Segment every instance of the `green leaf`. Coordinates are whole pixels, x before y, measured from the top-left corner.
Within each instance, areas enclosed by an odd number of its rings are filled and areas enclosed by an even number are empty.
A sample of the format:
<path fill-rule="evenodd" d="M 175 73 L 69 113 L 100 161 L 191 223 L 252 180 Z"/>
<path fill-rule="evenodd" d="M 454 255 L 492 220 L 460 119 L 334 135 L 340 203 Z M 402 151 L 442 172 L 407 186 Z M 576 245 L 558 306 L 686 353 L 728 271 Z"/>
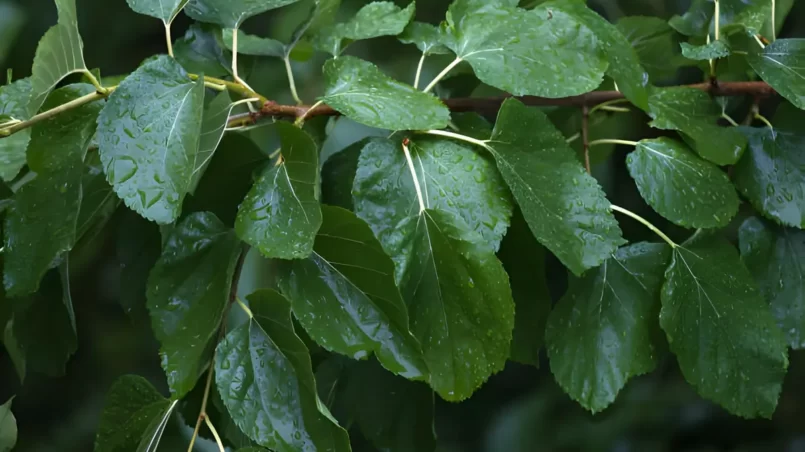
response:
<path fill-rule="evenodd" d="M 478 233 L 494 250 L 498 249 L 500 242 L 508 227 L 512 211 L 512 201 L 504 183 L 489 157 L 480 155 L 466 144 L 440 139 L 415 137 L 409 146 L 427 207 L 451 213 L 463 219 L 470 229 Z M 397 279 L 412 257 L 408 252 L 391 253 L 417 226 L 412 222 L 407 223 L 405 229 L 402 224 L 417 204 L 416 190 L 400 144 L 384 138 L 372 138 L 364 142 L 352 191 L 357 215 L 369 223 L 373 231 L 397 265 Z"/>
<path fill-rule="evenodd" d="M 172 230 L 163 248 L 162 255 L 151 271 L 148 279 L 147 298 L 154 334 L 161 344 L 162 366 L 166 373 L 173 398 L 180 399 L 192 389 L 209 359 L 208 346 L 216 337 L 225 311 L 230 301 L 230 289 L 232 278 L 241 249 L 233 231 L 225 227 L 213 214 L 197 213 L 187 217 Z"/>
<path fill-rule="evenodd" d="M 748 61 L 757 74 L 780 94 L 800 109 L 805 109 L 805 39 L 781 39 L 775 41 L 761 50 L 757 47 L 747 55 Z"/>
<path fill-rule="evenodd" d="M 650 125 L 656 128 L 666 130 L 676 130 L 693 142 L 693 147 L 700 156 L 718 165 L 730 165 L 738 161 L 746 146 L 746 138 L 735 128 L 718 127 L 717 122 L 721 117 L 721 110 L 709 95 L 703 91 L 692 88 L 682 87 L 655 89 L 649 100 L 649 114 L 653 119 Z"/>
<path fill-rule="evenodd" d="M 402 34 L 398 37 L 399 41 L 405 44 L 414 44 L 425 55 L 444 54 L 449 53 L 449 49 L 441 44 L 443 37 L 439 28 L 431 24 L 420 22 L 411 22 L 405 29 Z"/>
<path fill-rule="evenodd" d="M 720 30 L 722 34 L 729 34 L 739 31 L 743 31 L 749 35 L 759 34 L 762 27 L 770 20 L 771 12 L 771 0 L 720 0 Z M 708 34 L 714 34 L 715 23 L 714 18 L 715 8 L 712 0 L 694 0 L 685 15 L 672 17 L 669 24 L 678 31 L 687 36 L 704 37 Z"/>
<path fill-rule="evenodd" d="M 285 45 L 281 42 L 277 40 L 269 38 L 264 38 L 248 34 L 240 30 L 237 30 L 238 38 L 238 53 L 247 55 L 268 56 L 282 58 L 285 56 Z M 233 51 L 233 35 L 235 31 L 231 28 L 227 28 L 223 30 L 222 40 L 227 49 Z"/>
<path fill-rule="evenodd" d="M 354 41 L 370 39 L 383 36 L 396 36 L 401 34 L 415 15 L 415 2 L 411 1 L 406 8 L 402 9 L 390 1 L 376 1 L 363 6 L 349 21 L 326 27 L 320 30 L 314 38 L 314 45 L 320 50 L 325 51 L 337 56 L 342 52 L 344 47 Z"/>
<path fill-rule="evenodd" d="M 446 127 L 450 118 L 450 111 L 440 100 L 431 94 L 423 92 L 387 76 L 371 63 L 349 56 L 344 56 L 326 61 L 324 68 L 326 91 L 324 96 L 319 99 L 354 121 L 372 127 L 393 130 L 416 130 L 439 129 Z"/>
<path fill-rule="evenodd" d="M 409 252 L 412 258 L 402 272 L 399 286 L 408 305 L 412 331 L 422 345 L 426 362 L 431 373 L 430 385 L 444 400 L 459 401 L 466 399 L 493 374 L 503 369 L 508 356 L 514 323 L 514 304 L 506 273 L 486 240 L 470 229 L 459 216 L 438 210 L 427 209 L 418 214 L 407 218 L 400 225 L 401 230 L 410 227 L 405 223 L 414 223 L 413 232 L 402 239 L 395 254 Z"/>
<path fill-rule="evenodd" d="M 776 226 L 755 217 L 751 217 L 745 221 L 739 229 L 740 249 L 742 259 L 757 283 L 764 297 L 770 304 L 772 313 L 780 329 L 786 337 L 788 344 L 794 349 L 805 349 L 805 233 L 801 230 Z"/>
<path fill-rule="evenodd" d="M 11 410 L 11 407 L 14 397 L 12 397 L 0 407 L 0 451 L 11 451 L 17 443 L 17 426 L 15 417 Z"/>
<path fill-rule="evenodd" d="M 726 173 L 715 165 L 699 158 L 679 142 L 664 137 L 656 139 L 639 141 L 635 151 L 627 156 L 627 165 L 641 195 L 652 208 L 665 218 L 680 226 L 690 228 L 718 228 L 726 226 L 738 211 L 740 201 Z"/>
<path fill-rule="evenodd" d="M 640 62 L 653 79 L 667 79 L 673 77 L 677 71 L 686 61 L 681 56 L 678 36 L 674 30 L 662 19 L 655 17 L 636 17 L 624 17 L 618 21 L 617 26 L 637 54 Z"/>
<path fill-rule="evenodd" d="M 186 71 L 193 73 L 202 74 L 213 77 L 222 77 L 230 74 L 231 68 L 231 61 L 224 55 L 224 51 L 216 35 L 220 35 L 220 29 L 215 25 L 200 23 L 194 23 L 189 27 L 184 36 L 174 43 L 174 54 L 176 59 Z"/>
<path fill-rule="evenodd" d="M 502 105 L 492 137 L 485 145 L 495 159 L 499 170 L 510 188 L 534 236 L 554 254 L 574 273 L 579 275 L 588 268 L 596 267 L 611 255 L 624 241 L 617 223 L 609 209 L 610 204 L 595 179 L 585 171 L 567 144 L 565 139 L 553 126 L 545 114 L 537 108 L 529 108 L 516 99 L 507 99 Z"/>
<path fill-rule="evenodd" d="M 165 426 L 171 415 L 176 403 L 166 399 L 143 377 L 132 375 L 126 375 L 117 379 L 110 389 L 105 402 L 95 441 L 94 452 L 155 451 Z"/>
<path fill-rule="evenodd" d="M 695 387 L 700 395 L 718 403 L 732 413 L 746 418 L 759 416 L 770 418 L 775 409 L 788 363 L 785 338 L 777 327 L 765 301 L 752 281 L 751 275 L 740 261 L 736 251 L 727 241 L 720 237 L 698 234 L 682 246 L 675 248 L 662 291 L 662 305 L 660 323 L 667 336 L 670 348 L 677 356 L 680 368 L 687 381 Z"/>
<path fill-rule="evenodd" d="M 81 208 L 78 214 L 76 236 L 80 240 L 91 239 L 109 220 L 121 203 L 106 180 L 98 153 L 90 153 L 85 159 L 81 184 L 82 191 L 81 200 Z"/>
<path fill-rule="evenodd" d="M 669 20 L 669 25 L 682 34 L 687 36 L 704 37 L 709 33 L 709 29 L 714 13 L 714 4 L 708 0 L 693 0 L 689 9 L 681 16 L 676 15 Z"/>
<path fill-rule="evenodd" d="M 194 171 L 199 160 L 199 137 L 202 123 L 204 87 L 201 81 L 191 82 L 184 70 L 174 59 L 162 55 L 143 65 L 124 80 L 110 97 L 98 119 L 98 136 L 99 150 L 108 180 L 125 204 L 146 218 L 161 224 L 172 223 L 178 218 L 183 200 L 191 187 Z"/>
<path fill-rule="evenodd" d="M 58 23 L 47 31 L 38 44 L 31 71 L 31 82 L 32 96 L 28 109 L 31 114 L 36 113 L 44 102 L 49 92 L 62 80 L 69 75 L 79 72 L 87 72 L 83 54 L 83 44 L 78 28 L 75 0 L 54 0 L 58 11 Z"/>
<path fill-rule="evenodd" d="M 223 137 L 233 105 L 230 97 L 228 91 L 223 91 L 215 96 L 209 104 L 204 112 L 201 127 L 201 134 L 199 140 L 197 153 L 195 159 L 195 166 L 193 172 L 193 179 L 190 185 L 189 192 L 194 193 L 198 185 L 217 149 Z"/>
<path fill-rule="evenodd" d="M 545 271 L 545 250 L 533 237 L 521 212 L 517 210 L 512 220 L 512 225 L 503 240 L 498 255 L 509 277 L 515 306 L 515 321 L 509 359 L 520 363 L 539 367 L 539 355 L 543 342 L 545 328 L 552 302 L 548 288 Z"/>
<path fill-rule="evenodd" d="M 290 54 L 294 47 L 303 39 L 318 32 L 324 28 L 332 24 L 337 14 L 341 4 L 341 0 L 314 0 L 308 18 L 301 24 L 297 28 L 294 32 L 289 43 L 286 47 L 286 53 Z"/>
<path fill-rule="evenodd" d="M 314 141 L 306 132 L 286 122 L 278 122 L 276 126 L 280 137 L 282 152 L 276 166 L 266 168 L 241 205 L 236 220 L 235 228 L 239 237 L 247 243 L 255 247 L 265 256 L 270 258 L 291 259 L 305 258 L 311 254 L 316 233 L 321 225 L 322 217 L 319 201 L 319 173 L 318 150 Z"/>
<path fill-rule="evenodd" d="M 601 82 L 608 65 L 604 54 L 598 47 L 598 39 L 593 31 L 582 22 L 562 10 L 563 3 L 557 2 L 544 3 L 529 11 L 515 8 L 517 2 L 481 2 L 477 0 L 455 0 L 451 5 L 443 28 L 445 35 L 444 44 L 454 52 L 458 58 L 468 62 L 482 82 L 515 95 L 532 95 L 555 98 L 583 94 L 596 88 Z"/>
<path fill-rule="evenodd" d="M 609 63 L 609 66 L 606 73 L 617 83 L 618 87 L 633 104 L 644 110 L 648 109 L 649 90 L 650 86 L 649 75 L 643 68 L 635 50 L 621 33 L 617 27 L 609 22 L 589 8 L 584 1 L 566 0 L 546 2 L 543 6 L 555 15 L 557 11 L 562 11 L 593 32 L 598 40 L 598 45 Z"/>
<path fill-rule="evenodd" d="M 82 203 L 82 190 L 84 170 L 83 160 L 96 127 L 96 119 L 102 107 L 101 103 L 95 102 L 73 109 L 34 127 L 28 151 L 29 167 L 37 173 L 37 177 L 23 187 L 15 194 L 13 206 L 4 219 L 5 259 L 4 284 L 9 296 L 20 296 L 35 292 L 43 275 L 63 253 L 72 249 L 79 237 L 79 213 Z M 94 91 L 92 85 L 70 85 L 52 93 L 45 104 L 47 108 L 55 107 Z"/>
<path fill-rule="evenodd" d="M 235 422 L 245 433 L 259 444 L 278 452 L 306 450 L 350 451 L 349 440 L 346 433 L 332 418 L 317 396 L 316 387 L 308 350 L 293 330 L 289 301 L 273 290 L 261 290 L 248 297 L 253 318 L 229 332 L 218 346 L 215 365 L 216 383 L 223 401 Z"/>
<path fill-rule="evenodd" d="M 196 20 L 204 22 L 215 23 L 227 28 L 239 28 L 240 24 L 248 18 L 267 11 L 295 3 L 300 0 L 190 0 L 185 8 L 186 14 Z"/>
<path fill-rule="evenodd" d="M 333 155 L 324 163 L 321 173 L 322 181 L 322 203 L 354 211 L 352 190 L 360 155 L 363 148 L 372 142 L 372 138 L 366 138 L 354 143 Z"/>
<path fill-rule="evenodd" d="M 12 181 L 26 163 L 26 150 L 30 141 L 31 131 L 28 127 L 7 137 L 0 138 L 0 177 L 5 181 Z M 20 120 L 28 119 L 30 115 L 28 107 L 32 93 L 31 80 L 27 78 L 18 80 L 8 85 L 0 86 L 0 115 Z"/>
<path fill-rule="evenodd" d="M 638 243 L 620 249 L 599 268 L 569 282 L 569 289 L 550 314 L 546 331 L 546 340 L 551 369 L 558 383 L 571 397 L 593 413 L 603 410 L 611 404 L 630 378 L 650 372 L 656 367 L 658 359 L 657 344 L 659 301 L 664 269 L 670 256 L 668 247 L 663 244 Z"/>
<path fill-rule="evenodd" d="M 291 302 L 294 314 L 311 337 L 326 349 L 360 359 L 374 353 L 386 369 L 410 379 L 427 380 L 428 373 L 419 344 L 409 331 L 409 319 L 405 304 L 395 284 L 393 262 L 385 253 L 367 224 L 348 211 L 337 207 L 323 206 L 322 211 L 324 220 L 317 236 L 312 255 L 306 259 L 287 262 L 282 269 L 280 287 Z"/>
<path fill-rule="evenodd" d="M 684 57 L 694 60 L 712 60 L 729 56 L 731 52 L 729 44 L 723 40 L 719 40 L 703 45 L 692 45 L 688 43 L 681 43 L 682 53 Z"/>
<path fill-rule="evenodd" d="M 161 20 L 164 24 L 169 25 L 175 18 L 187 2 L 187 0 L 127 0 L 129 7 L 134 11 L 140 14 L 147 15 Z"/>
<path fill-rule="evenodd" d="M 799 130 L 795 133 L 779 130 L 773 131 L 767 128 L 751 128 L 741 128 L 749 140 L 748 150 L 734 168 L 734 181 L 737 188 L 751 203 L 762 214 L 780 224 L 805 229 L 805 187 L 802 182 L 805 175 L 805 158 L 802 153 L 805 140 Z"/>

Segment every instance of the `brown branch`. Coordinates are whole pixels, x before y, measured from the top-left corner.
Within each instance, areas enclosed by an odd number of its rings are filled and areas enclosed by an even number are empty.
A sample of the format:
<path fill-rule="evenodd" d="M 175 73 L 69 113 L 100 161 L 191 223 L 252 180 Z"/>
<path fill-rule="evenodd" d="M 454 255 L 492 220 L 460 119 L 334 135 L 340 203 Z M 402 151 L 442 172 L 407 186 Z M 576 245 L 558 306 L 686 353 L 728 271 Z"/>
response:
<path fill-rule="evenodd" d="M 265 103 L 259 112 L 234 115 L 230 118 L 230 127 L 252 124 L 262 117 L 289 118 L 298 118 L 304 115 L 308 118 L 319 116 L 335 116 L 341 114 L 328 105 L 319 105 L 312 109 L 306 105 L 282 105 L 272 101 Z M 742 82 L 724 82 L 712 81 L 685 86 L 704 91 L 714 96 L 731 96 L 750 95 L 760 98 L 774 95 L 775 91 L 767 83 L 758 81 Z M 548 98 L 532 96 L 521 96 L 516 98 L 525 104 L 531 106 L 585 106 L 592 107 L 601 103 L 624 98 L 623 93 L 618 91 L 594 91 L 583 95 L 560 98 Z M 453 112 L 496 112 L 504 101 L 511 96 L 502 96 L 483 98 L 465 98 L 443 99 L 444 104 Z"/>

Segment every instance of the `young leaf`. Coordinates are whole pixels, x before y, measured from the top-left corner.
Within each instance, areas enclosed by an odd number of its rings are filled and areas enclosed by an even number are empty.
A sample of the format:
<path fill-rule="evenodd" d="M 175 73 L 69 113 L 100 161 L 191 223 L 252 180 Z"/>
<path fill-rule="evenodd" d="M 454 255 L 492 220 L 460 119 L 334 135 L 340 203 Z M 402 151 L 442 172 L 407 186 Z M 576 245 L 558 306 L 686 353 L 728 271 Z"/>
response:
<path fill-rule="evenodd" d="M 51 90 L 62 80 L 70 74 L 87 71 L 83 55 L 83 43 L 78 28 L 75 0 L 54 0 L 58 11 L 58 23 L 47 31 L 38 44 L 31 71 L 31 82 L 32 96 L 28 109 L 32 115 L 37 112 Z"/>
<path fill-rule="evenodd" d="M 411 156 L 415 164 L 426 207 L 451 213 L 463 219 L 470 228 L 481 235 L 493 249 L 497 250 L 509 224 L 512 213 L 512 201 L 504 183 L 490 158 L 478 154 L 476 150 L 462 143 L 456 143 L 449 140 L 417 137 L 410 147 Z M 357 215 L 368 222 L 386 250 L 394 259 L 397 266 L 397 280 L 412 256 L 408 253 L 390 253 L 416 227 L 416 223 L 407 223 L 407 230 L 401 224 L 417 204 L 417 193 L 400 144 L 384 138 L 373 138 L 366 141 L 361 153 L 352 191 Z"/>
<path fill-rule="evenodd" d="M 635 151 L 627 156 L 627 165 L 641 195 L 652 208 L 665 218 L 679 226 L 691 228 L 717 228 L 726 226 L 738 211 L 740 200 L 726 173 L 713 164 L 701 159 L 688 150 L 682 143 L 663 137 L 655 139 L 639 141 Z"/>
<path fill-rule="evenodd" d="M 129 7 L 134 11 L 140 14 L 147 15 L 161 20 L 164 24 L 169 25 L 178 14 L 181 9 L 187 2 L 187 0 L 127 0 Z"/>
<path fill-rule="evenodd" d="M 271 290 L 261 290 L 248 297 L 253 316 L 245 323 L 229 332 L 218 346 L 215 364 L 216 383 L 222 399 L 234 421 L 245 433 L 259 444 L 279 452 L 294 452 L 300 450 L 327 450 L 337 452 L 350 450 L 348 435 L 334 420 L 318 398 L 309 353 L 303 342 L 294 332 L 289 303 L 279 294 Z"/>
<path fill-rule="evenodd" d="M 428 373 L 419 344 L 409 331 L 409 319 L 405 304 L 395 284 L 393 262 L 384 252 L 368 225 L 348 211 L 337 207 L 322 206 L 323 222 L 316 239 L 312 255 L 306 259 L 287 262 L 281 272 L 280 287 L 291 302 L 294 314 L 311 337 L 326 349 L 357 358 L 364 358 L 374 353 L 386 369 L 410 379 L 427 380 Z"/>
<path fill-rule="evenodd" d="M 723 238 L 699 234 L 682 246 L 675 248 L 662 291 L 662 305 L 660 323 L 667 336 L 670 347 L 677 357 L 682 373 L 703 397 L 717 402 L 733 414 L 747 418 L 759 416 L 770 418 L 774 411 L 788 364 L 785 338 L 777 327 L 765 301 L 752 281 L 750 274 L 739 259 L 736 250 Z"/>
<path fill-rule="evenodd" d="M 340 54 L 345 46 L 354 41 L 370 39 L 383 36 L 395 36 L 401 34 L 412 19 L 415 12 L 415 2 L 411 1 L 406 8 L 402 9 L 390 1 L 375 1 L 364 6 L 349 21 L 321 29 L 315 38 L 315 44 L 318 49 L 328 52 L 336 56 Z"/>
<path fill-rule="evenodd" d="M 718 127 L 717 122 L 721 117 L 721 111 L 708 94 L 703 91 L 692 88 L 679 87 L 658 89 L 654 90 L 649 100 L 649 114 L 653 119 L 650 125 L 656 128 L 667 130 L 676 130 L 694 142 L 693 147 L 700 156 L 718 165 L 730 165 L 738 161 L 746 146 L 746 138 L 735 128 Z"/>
<path fill-rule="evenodd" d="M 222 40 L 227 49 L 232 51 L 233 35 L 236 30 L 238 37 L 238 49 L 239 54 L 262 56 L 268 56 L 282 58 L 285 56 L 285 45 L 281 42 L 277 40 L 269 38 L 264 38 L 248 34 L 238 29 L 238 30 L 227 28 L 223 30 Z"/>
<path fill-rule="evenodd" d="M 663 244 L 638 243 L 620 249 L 597 269 L 569 282 L 569 289 L 550 314 L 546 330 L 546 340 L 551 369 L 558 383 L 571 397 L 593 413 L 603 410 L 612 403 L 630 378 L 652 371 L 657 363 L 657 342 L 660 289 L 670 253 L 668 247 Z"/>
<path fill-rule="evenodd" d="M 190 194 L 194 193 L 197 186 L 221 141 L 224 135 L 230 113 L 233 107 L 231 99 L 227 91 L 218 94 L 210 103 L 204 113 L 202 123 L 197 154 L 195 158 L 195 167 L 193 171 L 193 177 L 189 189 Z"/>
<path fill-rule="evenodd" d="M 399 286 L 408 305 L 412 331 L 422 344 L 426 362 L 431 373 L 430 384 L 444 400 L 459 401 L 466 399 L 493 374 L 503 369 L 508 356 L 514 323 L 514 303 L 506 274 L 492 247 L 480 235 L 473 231 L 456 215 L 438 210 L 426 209 L 417 215 L 409 217 L 400 224 L 400 229 L 406 229 L 409 222 L 415 224 L 411 234 L 402 239 L 397 252 L 409 252 L 412 258 L 403 270 Z"/>
<path fill-rule="evenodd" d="M 655 17 L 636 17 L 624 17 L 618 21 L 617 27 L 637 54 L 640 62 L 653 79 L 666 79 L 674 76 L 680 66 L 685 65 L 685 60 L 681 55 L 678 36 L 665 20 Z"/>
<path fill-rule="evenodd" d="M 187 15 L 196 20 L 204 22 L 215 23 L 227 28 L 239 28 L 241 23 L 248 18 L 264 12 L 294 3 L 300 0 L 262 0 L 258 1 L 250 0 L 190 0 L 185 7 L 185 11 Z"/>
<path fill-rule="evenodd" d="M 734 168 L 734 180 L 737 187 L 759 212 L 778 223 L 799 228 L 805 228 L 805 187 L 802 182 L 805 177 L 805 157 L 802 153 L 805 138 L 801 134 L 780 130 L 770 130 L 766 128 L 747 128 L 741 128 L 749 140 L 748 150 Z"/>
<path fill-rule="evenodd" d="M 805 234 L 802 230 L 775 226 L 756 217 L 751 217 L 744 222 L 739 231 L 741 257 L 753 276 L 765 298 L 770 304 L 772 313 L 781 331 L 785 334 L 788 344 L 794 349 L 805 349 Z"/>
<path fill-rule="evenodd" d="M 95 441 L 94 452 L 114 452 L 126 450 L 155 451 L 165 426 L 176 404 L 166 399 L 143 377 L 132 375 L 121 376 L 112 386 L 107 396 Z"/>
<path fill-rule="evenodd" d="M 110 97 L 98 119 L 98 138 L 99 150 L 109 182 L 126 205 L 148 219 L 161 224 L 172 223 L 178 218 L 183 200 L 191 187 L 194 171 L 199 160 L 199 137 L 202 123 L 204 87 L 201 81 L 191 82 L 186 73 L 174 59 L 163 55 L 144 64 L 124 80 Z"/>
<path fill-rule="evenodd" d="M 320 100 L 357 122 L 373 127 L 392 130 L 416 130 L 439 129 L 446 127 L 450 118 L 450 111 L 439 99 L 429 93 L 425 93 L 385 75 L 374 64 L 349 56 L 345 56 L 327 61 L 324 66 L 326 93 Z"/>
<path fill-rule="evenodd" d="M 583 94 L 596 88 L 601 82 L 608 65 L 605 57 L 598 47 L 598 39 L 589 27 L 561 9 L 562 3 L 554 2 L 544 3 L 529 11 L 514 8 L 518 2 L 498 1 L 490 3 L 473 0 L 455 0 L 451 5 L 443 28 L 445 32 L 444 44 L 454 52 L 460 60 L 467 61 L 473 68 L 477 76 L 482 82 L 515 95 L 531 95 L 555 98 Z"/>
<path fill-rule="evenodd" d="M 402 34 L 398 37 L 399 41 L 405 44 L 414 44 L 424 55 L 443 54 L 449 53 L 449 49 L 442 45 L 443 38 L 440 29 L 433 25 L 421 22 L 411 22 L 405 29 Z"/>
<path fill-rule="evenodd" d="M 241 252 L 241 247 L 233 231 L 225 227 L 213 214 L 197 213 L 187 217 L 172 230 L 163 248 L 162 255 L 150 272 L 147 288 L 147 303 L 155 336 L 161 343 L 162 366 L 166 373 L 173 398 L 180 399 L 193 388 L 209 357 L 208 345 L 217 335 L 224 312 L 228 305 L 232 278 L 236 263 Z"/>
<path fill-rule="evenodd" d="M 757 74 L 780 94 L 800 109 L 805 109 L 805 39 L 780 39 L 761 49 L 755 47 L 746 58 Z"/>
<path fill-rule="evenodd" d="M 37 125 L 33 130 L 28 152 L 29 167 L 38 174 L 35 179 L 25 185 L 15 194 L 13 206 L 4 219 L 5 259 L 4 284 L 9 296 L 26 295 L 36 291 L 44 274 L 63 253 L 72 249 L 78 239 L 79 213 L 82 203 L 82 179 L 84 175 L 84 157 L 96 127 L 96 119 L 102 107 L 102 103 L 90 103 L 64 113 L 47 122 Z M 45 104 L 48 108 L 60 105 L 94 91 L 92 85 L 70 85 L 52 93 Z"/>
<path fill-rule="evenodd" d="M 596 267 L 613 253 L 624 241 L 617 223 L 609 209 L 609 203 L 597 181 L 587 174 L 562 136 L 539 109 L 527 107 L 517 99 L 507 99 L 501 108 L 492 138 L 485 146 L 495 158 L 499 170 L 509 186 L 535 237 L 550 250 L 574 273 L 579 275 L 588 268 Z"/>
<path fill-rule="evenodd" d="M 688 43 L 681 43 L 682 56 L 694 60 L 712 60 L 729 56 L 731 51 L 729 46 L 725 40 L 719 40 L 703 45 L 692 45 Z"/>
<path fill-rule="evenodd" d="M 26 162 L 26 150 L 30 141 L 31 129 L 23 129 L 8 137 L 0 138 L 0 177 L 5 181 L 10 181 L 14 179 Z M 32 95 L 31 80 L 27 78 L 18 80 L 8 85 L 0 86 L 0 116 L 21 120 L 29 119 L 30 113 L 28 106 Z"/>
<path fill-rule="evenodd" d="M 281 142 L 281 153 L 277 165 L 266 168 L 241 205 L 236 220 L 235 228 L 239 237 L 249 244 L 256 247 L 265 256 L 270 258 L 291 259 L 305 258 L 311 254 L 316 233 L 321 225 L 322 216 L 318 198 L 319 174 L 318 149 L 312 138 L 305 132 L 289 123 L 279 122 L 276 124 Z"/>
<path fill-rule="evenodd" d="M 10 451 L 15 447 L 17 440 L 17 426 L 15 417 L 11 410 L 11 406 L 13 401 L 13 397 L 2 405 L 0 405 L 0 450 L 6 451 Z"/>

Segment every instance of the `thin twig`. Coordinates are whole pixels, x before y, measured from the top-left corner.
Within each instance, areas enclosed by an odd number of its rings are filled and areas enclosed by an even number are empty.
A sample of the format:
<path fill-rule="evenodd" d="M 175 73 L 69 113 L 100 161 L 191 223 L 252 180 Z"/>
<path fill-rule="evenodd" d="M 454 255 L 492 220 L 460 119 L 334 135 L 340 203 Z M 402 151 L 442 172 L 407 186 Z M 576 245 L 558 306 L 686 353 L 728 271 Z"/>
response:
<path fill-rule="evenodd" d="M 116 87 L 108 87 L 103 93 L 98 91 L 85 95 L 41 113 L 34 116 L 30 119 L 14 123 L 9 127 L 0 130 L 0 137 L 8 136 L 14 133 L 56 116 L 64 112 L 107 97 L 113 92 Z"/>

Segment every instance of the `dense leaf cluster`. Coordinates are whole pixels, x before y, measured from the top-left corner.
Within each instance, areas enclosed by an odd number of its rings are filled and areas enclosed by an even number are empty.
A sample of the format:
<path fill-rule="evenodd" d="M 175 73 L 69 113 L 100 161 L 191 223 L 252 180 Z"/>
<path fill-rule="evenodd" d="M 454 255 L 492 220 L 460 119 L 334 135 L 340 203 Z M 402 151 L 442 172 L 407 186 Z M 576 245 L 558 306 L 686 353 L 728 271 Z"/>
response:
<path fill-rule="evenodd" d="M 165 28 L 169 52 L 151 57 L 124 77 L 105 78 L 85 65 L 74 0 L 55 0 L 59 20 L 40 41 L 30 76 L 0 86 L 0 162 L 3 250 L 2 340 L 22 380 L 31 372 L 60 375 L 78 343 L 70 289 L 70 260 L 122 208 L 160 225 L 161 237 L 142 237 L 141 249 L 122 249 L 127 311 L 147 310 L 171 394 L 167 399 L 141 377 L 124 376 L 110 389 L 96 441 L 96 451 L 156 450 L 168 422 L 176 416 L 205 429 L 218 444 L 246 449 L 350 451 L 349 429 L 356 428 L 377 447 L 392 450 L 433 450 L 434 397 L 457 402 L 468 398 L 510 360 L 537 366 L 543 345 L 556 380 L 569 396 L 594 413 L 609 407 L 630 378 L 653 371 L 661 357 L 672 352 L 685 379 L 704 397 L 745 418 L 772 416 L 788 365 L 788 349 L 805 347 L 805 162 L 801 124 L 805 107 L 805 39 L 773 39 L 792 3 L 767 0 L 695 0 L 688 12 L 667 22 L 648 17 L 628 17 L 613 25 L 579 0 L 536 1 L 522 8 L 517 0 L 454 0 L 439 26 L 415 21 L 416 3 L 371 2 L 345 21 L 335 21 L 340 0 L 311 0 L 308 18 L 286 43 L 241 31 L 244 20 L 298 0 L 127 0 L 132 10 L 161 20 Z M 614 145 L 627 145 L 626 166 L 642 199 L 659 217 L 690 232 L 681 244 L 639 215 L 612 203 L 590 168 Z M 712 88 L 724 81 L 765 81 L 784 99 L 771 121 L 758 114 L 759 97 L 745 96 L 750 106 L 744 125 L 730 118 L 737 100 L 714 96 L 707 87 L 660 87 L 664 79 L 682 66 L 699 67 Z M 243 78 L 239 57 L 281 59 L 287 69 L 294 118 L 260 119 L 277 104 L 254 91 Z M 384 36 L 417 46 L 422 56 L 411 84 L 392 78 L 371 62 L 346 54 L 354 42 Z M 324 105 L 352 121 L 387 132 L 361 140 L 322 162 L 321 147 L 329 127 L 312 114 Z M 295 86 L 292 64 L 316 52 L 329 56 L 322 68 L 325 85 L 314 107 L 304 105 Z M 633 141 L 619 139 L 597 124 L 623 112 L 626 102 L 638 109 L 663 136 Z M 447 100 L 481 86 L 523 98 L 506 98 L 493 115 L 452 111 Z M 533 104 L 609 89 L 623 94 L 600 104 L 577 97 L 581 123 L 567 128 L 566 108 L 543 108 Z M 241 297 L 237 286 L 249 251 L 271 269 L 258 291 Z M 553 307 L 544 284 L 546 254 L 569 270 L 568 290 Z M 657 243 L 626 241 L 615 212 L 642 223 L 659 236 Z M 14 445 L 16 428 L 9 401 L 0 407 L 0 450 Z M 421 80 L 424 59 L 444 54 L 453 60 L 428 84 Z M 197 21 L 182 39 L 171 39 L 171 24 L 181 11 Z M 260 150 L 244 131 L 269 128 L 276 148 Z M 200 413 L 184 413 L 181 402 L 193 391 L 204 391 Z M 738 247 L 723 231 L 738 225 Z"/>

